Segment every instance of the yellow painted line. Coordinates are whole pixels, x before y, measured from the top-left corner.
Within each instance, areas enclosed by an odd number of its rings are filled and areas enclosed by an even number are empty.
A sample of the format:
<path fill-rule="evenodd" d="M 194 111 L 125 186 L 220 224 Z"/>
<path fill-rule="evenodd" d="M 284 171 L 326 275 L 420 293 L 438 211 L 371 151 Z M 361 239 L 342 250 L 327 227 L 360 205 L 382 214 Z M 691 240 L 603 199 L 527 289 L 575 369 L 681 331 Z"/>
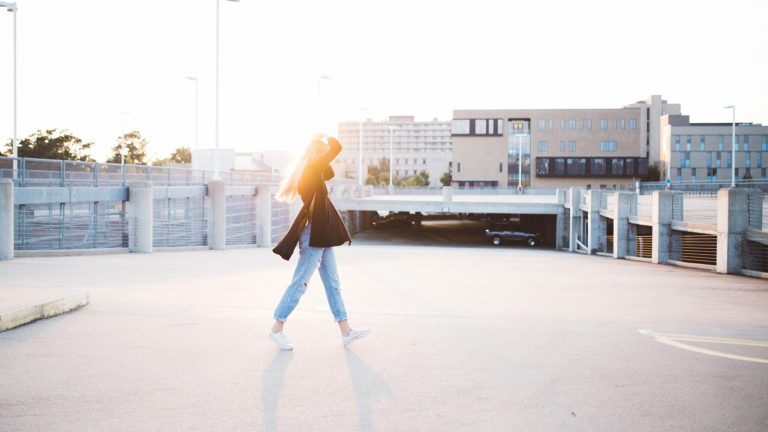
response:
<path fill-rule="evenodd" d="M 682 349 L 703 354 L 729 359 L 759 363 L 764 364 L 768 364 L 768 359 L 737 355 L 715 350 L 702 348 L 683 343 L 680 341 L 714 343 L 734 345 L 768 347 L 768 341 L 761 341 L 741 339 L 718 338 L 701 336 L 674 334 L 665 334 L 655 333 L 649 330 L 643 329 L 637 330 L 642 334 L 653 337 L 659 342 Z"/>

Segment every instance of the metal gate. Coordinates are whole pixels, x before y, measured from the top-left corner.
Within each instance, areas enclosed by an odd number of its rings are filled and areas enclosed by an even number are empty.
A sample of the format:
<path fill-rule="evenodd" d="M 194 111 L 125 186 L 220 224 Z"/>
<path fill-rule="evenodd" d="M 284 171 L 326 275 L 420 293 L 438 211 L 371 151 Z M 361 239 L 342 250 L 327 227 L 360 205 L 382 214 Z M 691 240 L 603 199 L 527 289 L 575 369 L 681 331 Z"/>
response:
<path fill-rule="evenodd" d="M 183 198 L 166 198 L 153 200 L 153 247 L 176 247 L 203 246 L 207 245 L 208 217 L 207 219 L 206 197 L 187 197 Z"/>
<path fill-rule="evenodd" d="M 121 201 L 104 202 L 37 204 L 23 204 L 14 206 L 14 249 L 19 250 L 55 250 L 78 249 L 113 248 L 127 247 L 128 239 L 125 206 Z"/>
<path fill-rule="evenodd" d="M 237 245 L 258 244 L 257 211 L 257 205 L 254 195 L 234 195 L 226 197 L 226 245 Z"/>

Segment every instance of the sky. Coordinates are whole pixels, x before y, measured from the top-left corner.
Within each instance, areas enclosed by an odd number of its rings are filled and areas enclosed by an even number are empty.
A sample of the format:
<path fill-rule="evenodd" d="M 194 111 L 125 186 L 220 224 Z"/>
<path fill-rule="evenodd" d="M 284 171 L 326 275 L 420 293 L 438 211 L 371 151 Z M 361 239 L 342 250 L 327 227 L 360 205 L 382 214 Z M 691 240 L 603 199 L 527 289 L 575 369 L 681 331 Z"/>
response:
<path fill-rule="evenodd" d="M 303 147 L 314 132 L 335 133 L 338 120 L 383 119 L 391 115 L 415 115 L 417 120 L 450 120 L 454 109 L 505 108 L 617 108 L 658 93 L 670 102 L 679 104 L 694 122 L 730 122 L 729 104 L 737 106 L 737 120 L 768 124 L 768 2 L 753 0 L 678 2 L 651 0 L 641 2 L 542 0 L 535 2 L 486 1 L 461 2 L 397 0 L 381 1 L 220 1 L 220 147 L 239 151 L 286 150 L 294 152 Z M 20 139 L 40 129 L 64 128 L 93 143 L 96 160 L 104 160 L 122 131 L 138 130 L 148 141 L 152 158 L 167 157 L 177 146 L 195 147 L 195 86 L 186 76 L 198 77 L 198 148 L 214 148 L 216 0 L 167 0 L 120 2 L 112 0 L 18 0 L 18 123 Z M 4 142 L 12 136 L 12 81 L 13 19 L 11 13 L 0 13 L 0 139 Z"/>

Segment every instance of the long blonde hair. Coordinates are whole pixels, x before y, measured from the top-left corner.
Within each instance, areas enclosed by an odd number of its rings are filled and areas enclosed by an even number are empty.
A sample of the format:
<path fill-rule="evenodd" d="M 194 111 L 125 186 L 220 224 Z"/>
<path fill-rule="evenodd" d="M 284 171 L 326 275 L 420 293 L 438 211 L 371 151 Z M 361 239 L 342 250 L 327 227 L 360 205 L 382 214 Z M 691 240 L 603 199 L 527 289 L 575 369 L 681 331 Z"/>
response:
<path fill-rule="evenodd" d="M 293 202 L 298 197 L 298 191 L 299 181 L 307 165 L 315 161 L 328 151 L 329 146 L 325 135 L 321 134 L 315 134 L 312 139 L 301 156 L 292 163 L 288 170 L 288 174 L 282 181 L 275 197 L 278 201 L 289 203 Z"/>

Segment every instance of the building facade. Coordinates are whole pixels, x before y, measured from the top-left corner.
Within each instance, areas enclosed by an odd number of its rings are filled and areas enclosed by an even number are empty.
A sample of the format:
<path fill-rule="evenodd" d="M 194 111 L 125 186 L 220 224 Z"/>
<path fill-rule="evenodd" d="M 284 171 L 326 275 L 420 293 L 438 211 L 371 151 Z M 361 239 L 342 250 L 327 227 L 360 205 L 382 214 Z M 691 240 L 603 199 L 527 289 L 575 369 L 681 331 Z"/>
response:
<path fill-rule="evenodd" d="M 768 126 L 750 123 L 736 123 L 735 129 L 736 141 L 736 154 L 735 165 L 732 159 L 733 123 L 690 123 L 688 115 L 668 115 L 662 117 L 661 140 L 661 167 L 663 176 L 673 181 L 730 181 L 734 173 L 737 180 L 750 179 L 765 180 L 768 163 Z"/>
<path fill-rule="evenodd" d="M 362 164 L 363 180 L 367 179 L 369 166 L 379 166 L 383 159 L 389 160 L 391 155 L 394 178 L 405 179 L 425 170 L 428 174 L 430 186 L 441 186 L 440 179 L 450 168 L 452 150 L 450 121 L 415 121 L 414 116 L 392 116 L 386 121 L 340 122 L 338 126 L 339 138 L 345 150 L 332 163 L 337 175 L 347 178 L 358 179 L 360 148 L 362 143 Z"/>
<path fill-rule="evenodd" d="M 527 109 L 505 110 L 455 110 L 452 125 L 453 155 L 453 185 L 461 187 L 477 186 L 496 187 L 552 188 L 573 186 L 603 188 L 626 188 L 648 172 L 648 111 L 646 106 L 630 106 L 616 109 Z"/>

